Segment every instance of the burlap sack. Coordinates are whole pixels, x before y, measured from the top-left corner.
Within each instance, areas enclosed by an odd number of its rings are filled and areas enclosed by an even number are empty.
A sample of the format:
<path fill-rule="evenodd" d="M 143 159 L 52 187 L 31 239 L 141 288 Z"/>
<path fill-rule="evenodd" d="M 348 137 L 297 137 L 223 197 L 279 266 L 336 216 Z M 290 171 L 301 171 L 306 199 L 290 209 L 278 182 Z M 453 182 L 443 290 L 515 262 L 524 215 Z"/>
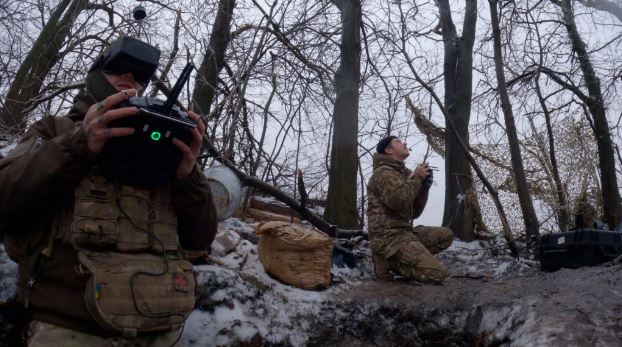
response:
<path fill-rule="evenodd" d="M 328 236 L 311 226 L 307 226 L 286 222 L 273 221 L 261 223 L 256 227 L 259 235 L 259 258 L 267 273 L 281 282 L 305 289 L 324 289 L 330 285 L 330 273 L 333 242 Z"/>

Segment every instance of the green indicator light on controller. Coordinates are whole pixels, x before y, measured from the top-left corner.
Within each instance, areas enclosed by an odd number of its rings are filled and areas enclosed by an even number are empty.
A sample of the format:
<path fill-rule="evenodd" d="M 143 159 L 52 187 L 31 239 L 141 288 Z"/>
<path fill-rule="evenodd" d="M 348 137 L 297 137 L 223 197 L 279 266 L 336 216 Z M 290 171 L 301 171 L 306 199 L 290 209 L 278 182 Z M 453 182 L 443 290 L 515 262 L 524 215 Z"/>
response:
<path fill-rule="evenodd" d="M 152 140 L 157 141 L 161 139 L 161 133 L 157 131 L 153 131 L 150 136 Z"/>

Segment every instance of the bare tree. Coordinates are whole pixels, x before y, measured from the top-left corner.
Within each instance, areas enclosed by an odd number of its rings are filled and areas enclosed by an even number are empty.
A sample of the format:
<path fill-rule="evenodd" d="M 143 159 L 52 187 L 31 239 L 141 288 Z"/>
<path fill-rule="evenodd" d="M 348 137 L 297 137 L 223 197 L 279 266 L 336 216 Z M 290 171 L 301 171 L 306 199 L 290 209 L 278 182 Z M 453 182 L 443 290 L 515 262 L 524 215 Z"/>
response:
<path fill-rule="evenodd" d="M 404 137 L 415 149 L 408 163 L 420 160 L 418 151 L 425 143 L 407 110 L 406 95 L 417 105 L 430 105 L 426 120 L 447 126 L 432 144 L 436 152 L 447 155 L 445 220 L 461 238 L 470 239 L 476 235 L 474 223 L 485 221 L 492 233 L 510 225 L 518 231 L 524 223 L 517 193 L 518 182 L 511 164 L 505 124 L 498 111 L 505 105 L 500 101 L 487 15 L 475 19 L 476 0 L 468 1 L 450 16 L 449 1 L 429 2 L 354 2 L 361 12 L 361 22 L 352 26 L 343 20 L 353 1 L 269 0 L 221 0 L 212 3 L 168 0 L 144 0 L 149 16 L 140 23 L 132 20 L 125 1 L 90 2 L 74 22 L 58 52 L 60 58 L 46 75 L 40 88 L 20 113 L 35 118 L 47 113 L 62 114 L 69 108 L 89 64 L 113 38 L 123 34 L 136 35 L 162 49 L 164 60 L 150 95 L 166 94 L 166 87 L 188 60 L 204 68 L 180 95 L 181 105 L 192 103 L 208 117 L 209 138 L 221 154 L 227 154 L 237 168 L 275 186 L 295 198 L 296 167 L 302 171 L 310 201 L 328 199 L 333 215 L 351 215 L 354 224 L 364 223 L 364 204 L 366 195 L 364 183 L 372 172 L 371 151 L 380 136 L 389 133 Z M 558 230 L 553 221 L 568 225 L 562 214 L 583 191 L 598 209 L 604 205 L 595 199 L 608 190 L 600 183 L 593 129 L 595 118 L 577 90 L 590 99 L 576 53 L 571 55 L 567 31 L 559 17 L 559 8 L 550 1 L 528 0 L 521 2 L 504 2 L 502 33 L 503 71 L 515 118 L 517 135 L 526 178 L 543 229 Z M 619 81 L 622 62 L 614 52 L 621 39 L 615 35 L 591 35 L 588 30 L 619 26 L 615 17 L 596 5 L 607 1 L 574 0 L 575 10 L 584 9 L 577 21 L 601 84 L 612 144 L 619 142 L 622 122 Z M 45 2 L 9 2 L 0 6 L 0 107 L 9 100 L 6 93 L 52 11 Z M 467 142 L 467 148 L 498 195 L 493 198 L 464 157 L 458 134 Z M 353 172 L 333 175 L 344 180 L 337 184 L 330 174 L 351 161 Z M 339 157 L 337 149 L 347 145 L 353 156 Z M 507 214 L 507 224 L 495 212 L 501 203 Z M 590 164 L 578 168 L 573 162 L 578 156 Z M 357 39 L 353 47 L 344 42 L 350 33 Z M 575 127 L 585 136 L 576 145 Z M 456 124 L 455 131 L 445 119 L 446 113 Z M 207 101 L 208 108 L 196 104 L 197 100 Z M 206 165 L 212 161 L 206 153 L 202 156 Z M 334 195 L 336 186 L 348 191 Z M 473 84 L 472 71 L 477 71 L 477 84 Z M 515 17 L 521 11 L 534 17 Z M 476 28 L 476 20 L 483 20 L 486 24 Z M 66 0 L 56 0 L 53 4 L 72 3 Z M 345 207 L 336 203 L 341 199 L 347 200 Z M 478 218 L 478 200 L 482 218 Z"/>
<path fill-rule="evenodd" d="M 333 113 L 334 126 L 332 142 L 327 203 L 324 215 L 326 220 L 343 228 L 356 228 L 359 224 L 357 209 L 357 197 L 358 139 L 358 111 L 360 72 L 360 61 L 361 45 L 360 34 L 362 17 L 360 0 L 332 0 L 341 12 L 342 29 L 340 66 L 335 75 L 336 97 Z"/>
<path fill-rule="evenodd" d="M 604 217 L 604 221 L 612 227 L 616 227 L 620 222 L 622 217 L 622 204 L 618 188 L 615 166 L 614 148 L 607 119 L 606 110 L 601 89 L 600 81 L 594 69 L 584 41 L 578 31 L 575 21 L 573 8 L 570 0 L 553 1 L 562 8 L 563 22 L 571 42 L 573 51 L 578 58 L 588 92 L 586 96 L 578 87 L 569 84 L 549 69 L 541 70 L 558 83 L 572 91 L 586 105 L 593 120 L 593 129 L 598 148 L 600 172 L 600 177 L 602 188 L 602 198 Z"/>
<path fill-rule="evenodd" d="M 508 139 L 514 176 L 526 232 L 528 238 L 535 240 L 539 237 L 539 223 L 533 205 L 529 191 L 524 169 L 518 136 L 510 99 L 508 94 L 503 63 L 503 58 L 501 46 L 501 31 L 499 25 L 500 20 L 497 9 L 498 0 L 489 0 L 493 36 L 495 69 L 498 83 L 498 91 L 504 116 L 506 128 L 506 132 Z"/>
<path fill-rule="evenodd" d="M 220 0 L 219 3 L 216 17 L 210 38 L 208 46 L 201 65 L 198 70 L 196 81 L 192 98 L 193 109 L 197 112 L 203 114 L 209 114 L 211 106 L 217 92 L 218 76 L 224 65 L 224 61 L 226 50 L 231 38 L 230 32 L 231 28 L 231 21 L 235 4 L 235 0 Z"/>
<path fill-rule="evenodd" d="M 443 71 L 445 91 L 444 102 L 448 115 L 453 121 L 455 128 L 447 128 L 445 143 L 446 156 L 445 161 L 445 201 L 443 219 L 443 225 L 449 227 L 457 237 L 463 240 L 474 240 L 475 211 L 467 207 L 467 202 L 464 198 L 473 185 L 473 180 L 467 154 L 459 142 L 461 138 L 468 146 L 469 140 L 469 123 L 471 112 L 472 84 L 473 58 L 472 58 L 476 27 L 477 15 L 477 0 L 466 0 L 462 35 L 458 34 L 452 18 L 450 5 L 448 0 L 439 0 L 438 5 L 440 13 L 441 30 L 444 44 L 444 67 Z"/>
<path fill-rule="evenodd" d="M 618 20 L 622 21 L 622 6 L 619 2 L 617 3 L 613 1 L 605 0 L 576 0 L 585 6 L 593 8 L 599 10 L 608 12 L 618 18 Z"/>
<path fill-rule="evenodd" d="M 545 117 L 546 126 L 549 143 L 549 159 L 551 166 L 552 175 L 555 183 L 555 191 L 556 191 L 559 204 L 558 213 L 558 224 L 561 232 L 567 231 L 570 224 L 570 217 L 568 207 L 567 195 L 560 176 L 559 167 L 556 154 L 554 134 L 551 119 L 551 115 L 544 96 L 543 96 L 539 81 L 540 75 L 538 74 L 535 79 L 535 87 L 539 102 Z"/>
<path fill-rule="evenodd" d="M 58 61 L 61 57 L 59 52 L 77 16 L 87 6 L 88 0 L 62 0 L 51 15 L 29 53 L 19 69 L 6 96 L 6 100 L 0 114 L 0 130 L 10 133 L 16 134 L 22 131 L 25 126 L 23 111 L 29 106 L 29 101 L 38 94 L 45 78 L 50 70 Z"/>

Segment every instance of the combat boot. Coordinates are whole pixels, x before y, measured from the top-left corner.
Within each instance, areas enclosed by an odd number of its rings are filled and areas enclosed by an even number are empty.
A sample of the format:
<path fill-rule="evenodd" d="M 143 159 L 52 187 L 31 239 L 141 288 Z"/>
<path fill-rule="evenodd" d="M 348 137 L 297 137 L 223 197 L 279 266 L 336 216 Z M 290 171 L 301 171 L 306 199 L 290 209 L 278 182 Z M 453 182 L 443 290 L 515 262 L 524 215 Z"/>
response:
<path fill-rule="evenodd" d="M 392 281 L 393 277 L 390 272 L 387 261 L 381 256 L 374 254 L 372 256 L 372 260 L 374 268 L 375 279 L 379 281 Z"/>
<path fill-rule="evenodd" d="M 414 269 L 413 278 L 423 283 L 427 283 L 439 285 L 442 284 L 443 280 L 448 276 L 448 272 L 443 264 L 438 261 L 433 255 L 427 255 L 422 257 L 420 261 L 417 264 Z"/>

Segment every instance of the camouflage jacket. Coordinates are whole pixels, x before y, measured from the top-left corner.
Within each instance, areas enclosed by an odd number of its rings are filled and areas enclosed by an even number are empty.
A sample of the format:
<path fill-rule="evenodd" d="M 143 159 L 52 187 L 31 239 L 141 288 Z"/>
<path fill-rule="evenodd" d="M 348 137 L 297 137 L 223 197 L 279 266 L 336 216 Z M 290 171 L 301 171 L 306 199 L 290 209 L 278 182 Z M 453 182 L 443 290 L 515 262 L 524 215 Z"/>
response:
<path fill-rule="evenodd" d="M 66 223 L 60 222 L 71 218 L 74 213 L 74 189 L 89 172 L 95 158 L 89 153 L 84 130 L 68 117 L 45 117 L 32 126 L 14 150 L 0 162 L 0 235 L 5 234 L 7 252 L 19 262 L 19 276 L 22 284 L 32 281 L 33 285 L 20 285 L 17 301 L 29 307 L 31 315 L 36 319 L 92 334 L 105 336 L 108 332 L 104 330 L 94 321 L 85 304 L 86 279 L 77 272 L 78 265 L 77 250 L 62 240 L 51 237 L 56 233 L 65 234 Z M 179 242 L 185 249 L 208 249 L 217 230 L 216 212 L 206 178 L 196 167 L 188 178 L 171 182 L 170 196 L 177 213 Z M 44 249 L 54 249 L 49 256 L 44 253 Z"/>
<path fill-rule="evenodd" d="M 412 172 L 406 168 L 404 162 L 392 158 L 386 155 L 375 153 L 373 159 L 373 173 L 367 185 L 368 197 L 368 206 L 367 211 L 369 236 L 372 250 L 388 258 L 395 253 L 401 243 L 412 237 L 412 220 L 416 218 L 422 213 L 428 198 L 428 191 L 421 188 L 423 179 L 419 177 L 408 178 Z"/>

